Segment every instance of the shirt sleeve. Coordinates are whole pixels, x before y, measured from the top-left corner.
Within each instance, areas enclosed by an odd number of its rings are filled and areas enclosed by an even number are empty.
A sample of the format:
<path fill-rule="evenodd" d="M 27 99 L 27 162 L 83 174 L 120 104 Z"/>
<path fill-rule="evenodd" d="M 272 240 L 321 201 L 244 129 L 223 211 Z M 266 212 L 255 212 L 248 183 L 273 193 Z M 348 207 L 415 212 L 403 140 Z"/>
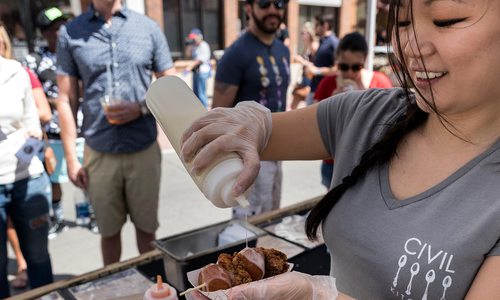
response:
<path fill-rule="evenodd" d="M 154 54 L 153 61 L 153 70 L 156 72 L 162 72 L 169 69 L 173 67 L 173 62 L 170 51 L 168 43 L 164 35 L 156 24 L 153 25 L 152 35 L 154 47 L 153 56 Z"/>
<path fill-rule="evenodd" d="M 202 43 L 200 46 L 199 52 L 198 52 L 196 57 L 194 57 L 202 62 L 207 62 L 209 61 L 211 56 L 209 44 L 205 42 L 206 43 Z"/>
<path fill-rule="evenodd" d="M 56 53 L 57 61 L 56 65 L 57 67 L 57 74 L 59 75 L 70 76 L 79 78 L 79 74 L 77 66 L 74 60 L 71 52 L 69 48 L 69 42 L 71 38 L 68 33 L 67 29 L 64 24 L 60 29 L 59 34 Z"/>
<path fill-rule="evenodd" d="M 500 256 L 500 237 L 499 239 L 495 245 L 487 255 L 488 256 Z"/>
<path fill-rule="evenodd" d="M 242 68 L 242 56 L 236 47 L 231 47 L 227 49 L 217 65 L 216 77 L 216 81 L 222 82 L 228 84 L 235 85 L 239 85 L 241 81 L 243 75 Z"/>
<path fill-rule="evenodd" d="M 389 78 L 384 74 L 380 72 L 376 72 L 374 73 L 373 84 L 370 85 L 370 88 L 391 88 L 393 87 L 391 82 Z"/>
<path fill-rule="evenodd" d="M 29 68 L 25 67 L 26 70 L 29 76 L 30 81 L 32 89 L 39 88 L 43 87 L 42 86 L 42 85 L 38 78 Z"/>
<path fill-rule="evenodd" d="M 23 117 L 23 123 L 28 130 L 41 133 L 40 121 L 39 120 L 38 113 L 32 92 L 31 84 L 29 84 L 29 77 L 27 72 L 20 70 L 17 74 L 19 77 L 19 82 L 23 84 L 18 87 L 23 89 L 23 95 L 24 93 L 23 102 L 23 108 L 24 112 Z"/>
<path fill-rule="evenodd" d="M 318 101 L 320 101 L 329 97 L 332 96 L 333 91 L 336 89 L 336 77 L 334 76 L 330 76 L 322 79 L 319 84 L 314 94 L 314 99 Z"/>
<path fill-rule="evenodd" d="M 329 99 L 320 102 L 317 111 L 317 120 L 323 142 L 325 146 L 331 157 L 334 157 L 335 149 L 336 146 L 335 141 L 335 133 L 336 129 L 335 126 L 329 126 L 329 124 L 335 124 L 336 122 L 339 109 L 339 104 L 341 97 L 344 95 L 342 94 L 332 97 L 333 99 Z"/>
<path fill-rule="evenodd" d="M 317 111 L 317 120 L 323 142 L 330 155 L 334 157 L 336 149 L 350 149 L 354 146 L 364 150 L 361 154 L 369 148 L 373 142 L 379 138 L 386 128 L 387 124 L 391 124 L 406 108 L 406 99 L 402 89 L 370 89 L 362 91 L 354 91 L 346 93 L 341 93 L 320 102 Z"/>

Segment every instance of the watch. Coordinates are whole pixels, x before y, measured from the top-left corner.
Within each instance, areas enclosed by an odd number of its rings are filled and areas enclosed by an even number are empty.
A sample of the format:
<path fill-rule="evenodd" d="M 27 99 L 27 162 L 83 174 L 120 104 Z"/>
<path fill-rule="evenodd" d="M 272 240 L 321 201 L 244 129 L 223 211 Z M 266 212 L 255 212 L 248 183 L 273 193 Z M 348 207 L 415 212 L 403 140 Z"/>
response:
<path fill-rule="evenodd" d="M 148 107 L 147 106 L 145 101 L 143 101 L 139 103 L 140 107 L 141 115 L 144 116 L 149 115 L 150 113 L 150 111 Z"/>

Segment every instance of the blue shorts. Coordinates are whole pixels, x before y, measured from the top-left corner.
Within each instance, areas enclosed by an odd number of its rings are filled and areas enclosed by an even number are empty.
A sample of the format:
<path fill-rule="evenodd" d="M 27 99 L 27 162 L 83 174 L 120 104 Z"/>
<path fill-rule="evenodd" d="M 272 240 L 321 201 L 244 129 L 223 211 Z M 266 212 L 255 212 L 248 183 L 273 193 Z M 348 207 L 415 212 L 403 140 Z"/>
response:
<path fill-rule="evenodd" d="M 67 168 L 66 161 L 64 153 L 63 144 L 61 140 L 55 140 L 49 139 L 49 146 L 53 149 L 57 162 L 54 172 L 50 176 L 50 181 L 53 183 L 64 183 L 70 181 L 67 173 Z M 84 138 L 76 138 L 76 149 L 77 157 L 83 165 L 83 160 L 84 146 L 85 142 Z"/>

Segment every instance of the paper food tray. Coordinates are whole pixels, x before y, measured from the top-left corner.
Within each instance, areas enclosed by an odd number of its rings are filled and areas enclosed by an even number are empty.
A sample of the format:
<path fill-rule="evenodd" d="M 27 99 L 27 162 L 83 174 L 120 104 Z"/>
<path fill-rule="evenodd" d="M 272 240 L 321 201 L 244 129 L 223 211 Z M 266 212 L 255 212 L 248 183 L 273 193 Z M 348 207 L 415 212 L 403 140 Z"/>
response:
<path fill-rule="evenodd" d="M 201 293 L 207 297 L 212 300 L 228 300 L 228 298 L 227 294 L 230 289 L 225 289 L 227 290 L 220 290 L 212 292 L 206 292 L 199 290 Z M 201 267 L 200 269 L 194 270 L 187 273 L 187 276 L 189 281 L 193 287 L 198 286 L 198 282 L 199 274 L 201 271 Z M 287 272 L 291 271 L 294 265 L 294 264 L 290 263 L 286 263 L 288 264 L 288 268 Z"/>
<path fill-rule="evenodd" d="M 306 250 L 304 248 L 297 245 L 289 242 L 281 238 L 270 235 L 264 235 L 266 236 L 258 237 L 256 247 L 269 248 L 279 249 L 286 255 L 289 260 L 300 254 Z"/>

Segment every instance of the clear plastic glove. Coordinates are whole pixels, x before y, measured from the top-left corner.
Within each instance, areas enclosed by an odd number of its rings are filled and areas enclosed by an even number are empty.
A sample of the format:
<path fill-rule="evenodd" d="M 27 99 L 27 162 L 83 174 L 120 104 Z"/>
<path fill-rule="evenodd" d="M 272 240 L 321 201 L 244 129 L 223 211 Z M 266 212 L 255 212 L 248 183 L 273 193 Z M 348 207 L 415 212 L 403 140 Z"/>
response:
<path fill-rule="evenodd" d="M 228 290 L 227 296 L 229 300 L 248 300 L 255 299 L 278 300 L 335 300 L 339 296 L 335 283 L 335 278 L 328 276 L 313 276 L 298 272 L 289 272 L 259 281 L 237 286 Z M 207 299 L 200 293 L 189 293 L 188 299 L 198 300 Z"/>
<path fill-rule="evenodd" d="M 184 133 L 181 139 L 182 150 L 181 148 L 182 159 L 186 162 L 191 163 L 192 168 L 191 172 L 197 174 L 213 162 L 220 154 L 235 152 L 243 159 L 244 168 L 239 176 L 233 189 L 234 196 L 239 196 L 251 186 L 258 174 L 260 158 L 259 154 L 266 146 L 271 134 L 272 126 L 271 114 L 270 110 L 254 101 L 239 102 L 234 108 L 216 108 L 210 111 L 204 116 L 193 123 Z"/>

